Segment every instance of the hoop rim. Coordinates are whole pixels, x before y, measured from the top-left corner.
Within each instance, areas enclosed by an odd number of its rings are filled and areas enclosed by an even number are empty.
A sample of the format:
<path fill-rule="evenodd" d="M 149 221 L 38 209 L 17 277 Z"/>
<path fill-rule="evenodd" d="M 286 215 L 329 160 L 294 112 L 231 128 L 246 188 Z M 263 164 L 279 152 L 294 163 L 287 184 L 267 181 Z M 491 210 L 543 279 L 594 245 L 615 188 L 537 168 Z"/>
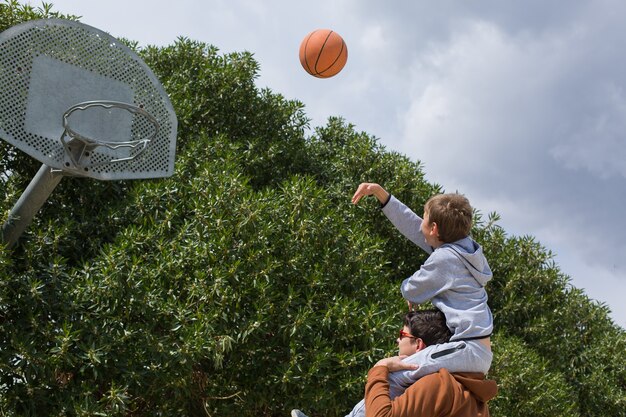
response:
<path fill-rule="evenodd" d="M 112 159 L 105 163 L 113 163 L 133 160 L 142 154 L 146 149 L 149 143 L 158 135 L 160 126 L 158 120 L 148 112 L 140 106 L 128 103 L 118 101 L 102 100 L 91 100 L 77 103 L 67 109 L 64 113 L 62 119 L 62 123 L 64 130 L 60 138 L 63 147 L 75 167 L 82 167 L 80 160 L 86 152 L 98 147 L 105 147 L 109 149 L 116 150 L 120 148 L 136 148 L 141 146 L 141 149 L 133 156 Z M 92 107 L 101 107 L 106 109 L 115 108 L 120 108 L 134 114 L 139 114 L 147 119 L 154 126 L 154 132 L 149 137 L 132 141 L 107 141 L 94 139 L 81 134 L 70 127 L 68 119 L 73 112 L 78 111 L 83 111 Z M 68 143 L 73 140 L 77 140 L 83 143 L 83 148 L 78 160 L 69 149 Z M 66 136 L 71 137 L 70 141 L 66 140 Z"/>
<path fill-rule="evenodd" d="M 78 110 L 83 111 L 91 107 L 102 107 L 106 109 L 114 108 L 115 107 L 124 109 L 132 113 L 138 113 L 147 118 L 150 123 L 155 127 L 155 132 L 147 138 L 128 142 L 136 142 L 151 141 L 158 134 L 160 125 L 155 117 L 140 106 L 137 106 L 133 104 L 116 101 L 104 100 L 92 100 L 90 101 L 80 102 L 75 104 L 66 110 L 63 115 L 62 122 L 64 130 L 64 133 L 73 138 L 79 138 L 89 143 L 105 144 L 114 143 L 129 143 L 127 142 L 110 142 L 98 140 L 84 136 L 69 127 L 68 119 L 71 114 Z"/>

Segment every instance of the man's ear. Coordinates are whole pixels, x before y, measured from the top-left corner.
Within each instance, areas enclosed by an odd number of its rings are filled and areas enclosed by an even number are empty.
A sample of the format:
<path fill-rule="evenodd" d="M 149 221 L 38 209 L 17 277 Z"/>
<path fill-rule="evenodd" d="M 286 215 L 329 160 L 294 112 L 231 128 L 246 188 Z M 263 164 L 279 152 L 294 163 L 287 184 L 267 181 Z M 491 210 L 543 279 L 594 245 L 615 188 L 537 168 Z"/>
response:
<path fill-rule="evenodd" d="M 416 341 L 416 350 L 414 351 L 418 352 L 426 348 L 427 346 L 421 338 L 417 338 Z"/>

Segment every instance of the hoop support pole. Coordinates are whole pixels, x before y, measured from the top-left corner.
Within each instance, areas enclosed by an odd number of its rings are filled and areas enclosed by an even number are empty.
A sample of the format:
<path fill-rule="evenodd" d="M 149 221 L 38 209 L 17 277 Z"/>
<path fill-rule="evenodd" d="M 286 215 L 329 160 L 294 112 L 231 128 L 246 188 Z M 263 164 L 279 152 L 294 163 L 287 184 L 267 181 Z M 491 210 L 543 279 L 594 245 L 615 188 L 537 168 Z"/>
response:
<path fill-rule="evenodd" d="M 1 238 L 1 242 L 5 244 L 10 248 L 14 247 L 22 233 L 29 225 L 36 214 L 63 177 L 63 173 L 48 166 L 43 164 L 37 173 L 10 212 L 7 219 L 2 228 Z"/>

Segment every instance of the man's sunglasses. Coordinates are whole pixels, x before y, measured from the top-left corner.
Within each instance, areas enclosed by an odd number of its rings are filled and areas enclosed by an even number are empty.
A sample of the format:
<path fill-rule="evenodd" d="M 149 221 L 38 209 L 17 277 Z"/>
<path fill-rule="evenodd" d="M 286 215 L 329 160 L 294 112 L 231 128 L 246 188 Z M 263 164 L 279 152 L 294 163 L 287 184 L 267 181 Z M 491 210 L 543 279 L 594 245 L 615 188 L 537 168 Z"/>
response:
<path fill-rule="evenodd" d="M 405 337 L 407 337 L 412 339 L 416 339 L 418 338 L 414 336 L 407 332 L 405 332 L 402 328 L 399 333 L 399 339 L 401 340 Z"/>

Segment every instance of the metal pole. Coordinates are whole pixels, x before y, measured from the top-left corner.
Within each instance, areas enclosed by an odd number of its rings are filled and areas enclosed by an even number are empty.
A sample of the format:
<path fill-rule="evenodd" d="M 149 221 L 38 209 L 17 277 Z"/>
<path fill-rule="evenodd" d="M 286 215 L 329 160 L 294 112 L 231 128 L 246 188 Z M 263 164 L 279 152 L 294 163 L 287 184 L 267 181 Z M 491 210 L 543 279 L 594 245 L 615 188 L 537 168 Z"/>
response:
<path fill-rule="evenodd" d="M 53 171 L 51 167 L 43 164 L 37 173 L 10 212 L 7 220 L 2 228 L 1 241 L 11 248 L 16 244 L 18 239 L 31 222 L 33 218 L 63 177 L 63 173 L 57 170 Z"/>

